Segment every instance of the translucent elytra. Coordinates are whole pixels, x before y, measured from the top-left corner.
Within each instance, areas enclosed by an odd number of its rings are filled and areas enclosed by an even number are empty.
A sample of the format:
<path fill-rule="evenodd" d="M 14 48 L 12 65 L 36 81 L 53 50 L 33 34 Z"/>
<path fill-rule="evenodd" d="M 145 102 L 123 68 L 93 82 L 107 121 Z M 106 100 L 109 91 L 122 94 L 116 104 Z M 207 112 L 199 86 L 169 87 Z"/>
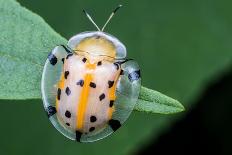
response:
<path fill-rule="evenodd" d="M 56 46 L 49 55 L 44 67 L 41 84 L 44 107 L 49 117 L 49 119 L 56 129 L 68 138 L 82 142 L 90 142 L 102 139 L 118 129 L 127 119 L 133 110 L 138 98 L 140 87 L 140 72 L 138 64 L 134 60 L 129 60 L 120 56 L 126 55 L 125 46 L 118 40 L 112 36 L 101 32 L 86 32 L 86 37 L 83 37 L 84 33 L 79 34 L 70 39 L 68 44 L 68 48 L 64 46 Z M 94 48 L 90 48 L 85 46 L 81 46 L 83 40 L 95 38 L 97 38 L 96 39 L 102 38 L 107 41 L 101 45 L 100 45 L 98 40 L 95 46 L 104 46 L 109 43 L 110 45 L 114 47 L 115 57 L 109 56 L 109 50 L 100 55 L 98 51 L 94 51 Z M 98 48 L 96 49 L 104 49 L 108 50 L 110 48 Z M 78 47 L 82 47 L 84 49 L 77 49 Z M 90 49 L 93 51 L 86 51 L 86 49 Z"/>

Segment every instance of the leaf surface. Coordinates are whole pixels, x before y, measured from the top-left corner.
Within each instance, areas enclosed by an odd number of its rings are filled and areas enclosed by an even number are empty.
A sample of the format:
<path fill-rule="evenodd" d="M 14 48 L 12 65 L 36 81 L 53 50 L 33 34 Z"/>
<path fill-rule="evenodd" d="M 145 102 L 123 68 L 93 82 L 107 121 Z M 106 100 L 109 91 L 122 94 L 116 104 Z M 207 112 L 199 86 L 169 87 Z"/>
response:
<path fill-rule="evenodd" d="M 0 99 L 25 99 L 40 98 L 40 86 L 41 74 L 43 67 L 45 61 L 48 53 L 52 48 L 58 44 L 66 43 L 66 40 L 63 38 L 53 30 L 51 28 L 42 18 L 28 10 L 22 7 L 16 2 L 12 0 L 0 0 L 0 67 Z"/>

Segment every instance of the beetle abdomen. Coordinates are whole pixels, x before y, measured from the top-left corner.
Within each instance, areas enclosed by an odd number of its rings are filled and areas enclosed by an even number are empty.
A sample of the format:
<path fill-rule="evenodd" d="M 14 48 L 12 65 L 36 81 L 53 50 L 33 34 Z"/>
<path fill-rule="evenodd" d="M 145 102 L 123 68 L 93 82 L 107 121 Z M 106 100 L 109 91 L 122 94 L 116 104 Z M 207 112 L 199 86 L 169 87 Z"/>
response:
<path fill-rule="evenodd" d="M 116 86 L 120 71 L 114 64 L 106 61 L 100 61 L 92 64 L 88 61 L 86 57 L 80 56 L 75 54 L 68 57 L 65 61 L 62 75 L 58 85 L 57 96 L 57 102 L 56 106 L 58 119 L 63 126 L 72 130 L 77 131 L 83 134 L 91 133 L 95 132 L 99 132 L 105 128 L 110 120 L 111 120 L 114 109 L 113 103 L 116 98 L 115 93 Z"/>

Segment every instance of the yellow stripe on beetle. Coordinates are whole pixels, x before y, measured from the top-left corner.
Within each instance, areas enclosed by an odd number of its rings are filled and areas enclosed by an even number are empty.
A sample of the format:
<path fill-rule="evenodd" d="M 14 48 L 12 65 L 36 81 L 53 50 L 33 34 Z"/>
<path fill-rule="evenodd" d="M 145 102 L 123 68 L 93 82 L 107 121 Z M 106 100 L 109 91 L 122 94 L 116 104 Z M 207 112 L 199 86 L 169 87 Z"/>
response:
<path fill-rule="evenodd" d="M 89 85 L 92 80 L 92 74 L 86 74 L 84 78 L 84 83 L 83 88 L 81 92 L 80 100 L 79 101 L 79 105 L 77 109 L 76 122 L 76 126 L 77 130 L 79 130 L 83 129 L 84 123 L 84 119 L 87 105 L 89 92 Z"/>
<path fill-rule="evenodd" d="M 93 76 L 91 73 L 87 73 L 84 77 L 84 84 L 82 89 L 80 98 L 79 102 L 79 106 L 77 106 L 78 108 L 77 107 L 76 123 L 76 129 L 78 130 L 82 130 L 84 126 L 84 120 L 87 106 L 89 94 L 89 89 L 90 89 L 89 87 L 91 80 L 92 82 Z M 86 64 L 86 68 L 92 70 L 90 69 L 94 69 L 96 68 L 96 64 L 92 64 L 88 63 Z"/>

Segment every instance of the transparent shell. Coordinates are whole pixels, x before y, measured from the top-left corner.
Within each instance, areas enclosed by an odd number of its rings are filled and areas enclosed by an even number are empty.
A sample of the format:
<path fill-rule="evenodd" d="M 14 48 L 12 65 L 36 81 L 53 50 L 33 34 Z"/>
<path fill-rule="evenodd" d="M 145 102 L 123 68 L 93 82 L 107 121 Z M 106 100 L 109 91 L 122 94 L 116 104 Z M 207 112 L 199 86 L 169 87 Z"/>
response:
<path fill-rule="evenodd" d="M 141 81 L 140 76 L 140 72 L 138 64 L 132 60 L 126 60 L 115 61 L 112 65 L 116 66 L 120 70 L 120 74 L 116 83 L 116 90 L 115 92 L 116 98 L 114 101 L 114 110 L 110 119 L 106 121 L 102 121 L 99 129 L 93 132 L 87 132 L 84 130 L 80 132 L 74 127 L 70 127 L 65 124 L 65 121 L 60 119 L 62 114 L 60 111 L 63 111 L 56 107 L 58 91 L 58 84 L 61 78 L 64 73 L 64 65 L 65 64 L 67 55 L 73 55 L 76 61 L 81 61 L 77 55 L 64 46 L 56 46 L 53 50 L 49 55 L 44 67 L 41 84 L 43 104 L 49 118 L 54 127 L 65 136 L 73 140 L 76 140 L 82 142 L 90 142 L 98 140 L 103 138 L 109 135 L 113 132 L 117 130 L 127 119 L 133 110 L 138 98 L 140 89 Z M 90 107 L 94 100 L 98 101 L 99 100 L 94 94 L 89 97 L 91 102 L 88 103 Z M 76 118 L 78 109 L 72 109 L 72 116 Z M 89 108 L 84 117 L 89 117 L 88 113 L 91 113 L 93 109 L 97 109 L 96 108 Z M 106 113 L 109 111 L 105 111 L 98 107 L 99 110 L 95 111 L 95 113 Z M 72 71 L 72 74 L 79 75 L 78 68 L 80 65 L 75 66 L 77 71 Z M 106 79 L 105 74 L 101 75 L 97 75 L 103 77 L 97 77 L 103 79 L 102 82 Z M 91 126 L 90 123 L 92 122 L 84 121 L 85 126 Z M 79 105 L 78 100 L 70 104 L 74 107 L 77 103 Z M 63 99 L 61 104 L 66 104 L 65 101 L 69 102 L 68 97 L 66 101 Z M 103 87 L 100 81 L 97 86 Z M 105 104 L 108 102 L 110 103 L 110 100 L 107 101 L 107 96 Z M 69 79 L 69 86 L 72 82 Z M 71 94 L 77 96 L 78 98 L 78 94 Z M 75 85 L 76 81 L 72 83 Z M 98 119 L 99 121 L 104 119 Z M 61 106 L 62 108 L 66 106 Z M 74 124 L 75 126 L 78 124 Z M 108 64 L 110 63 L 106 62 Z"/>

